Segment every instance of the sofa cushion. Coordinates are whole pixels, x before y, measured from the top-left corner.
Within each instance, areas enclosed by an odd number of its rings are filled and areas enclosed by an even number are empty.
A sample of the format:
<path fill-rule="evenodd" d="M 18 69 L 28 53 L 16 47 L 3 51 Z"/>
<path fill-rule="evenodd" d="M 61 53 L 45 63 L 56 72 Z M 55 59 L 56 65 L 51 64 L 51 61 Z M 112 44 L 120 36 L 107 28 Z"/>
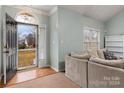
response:
<path fill-rule="evenodd" d="M 107 51 L 103 51 L 103 52 L 105 59 L 110 60 L 114 60 L 118 58 L 114 56 L 113 52 L 106 50 Z"/>
<path fill-rule="evenodd" d="M 91 56 L 87 53 L 71 53 L 71 56 L 75 58 L 84 59 L 89 59 L 90 57 Z"/>
<path fill-rule="evenodd" d="M 99 58 L 104 59 L 105 59 L 103 51 L 104 52 L 106 50 L 103 49 L 98 49 L 97 51 Z"/>
<path fill-rule="evenodd" d="M 122 60 L 106 60 L 99 58 L 95 58 L 91 57 L 90 60 L 90 61 L 98 63 L 105 65 L 116 67 L 120 68 L 124 68 L 124 60 L 120 59 Z"/>
<path fill-rule="evenodd" d="M 89 50 L 87 51 L 90 56 L 93 57 L 99 58 L 98 53 L 97 55 L 97 50 Z"/>

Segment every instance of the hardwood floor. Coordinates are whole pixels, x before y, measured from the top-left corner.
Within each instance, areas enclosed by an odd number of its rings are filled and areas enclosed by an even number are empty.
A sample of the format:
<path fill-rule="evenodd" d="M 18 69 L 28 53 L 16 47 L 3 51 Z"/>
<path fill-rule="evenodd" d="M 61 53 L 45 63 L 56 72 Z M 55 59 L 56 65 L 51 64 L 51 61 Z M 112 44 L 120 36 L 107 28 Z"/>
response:
<path fill-rule="evenodd" d="M 34 69 L 19 71 L 18 71 L 16 75 L 8 82 L 6 86 L 12 85 L 18 83 L 23 82 L 34 79 L 36 78 L 45 76 L 56 73 L 57 72 L 50 68 L 40 68 L 42 69 L 38 68 L 34 68 Z M 0 87 L 3 87 L 3 85 L 0 85 Z"/>
<path fill-rule="evenodd" d="M 4 84 L 0 82 L 0 88 L 4 87 Z"/>

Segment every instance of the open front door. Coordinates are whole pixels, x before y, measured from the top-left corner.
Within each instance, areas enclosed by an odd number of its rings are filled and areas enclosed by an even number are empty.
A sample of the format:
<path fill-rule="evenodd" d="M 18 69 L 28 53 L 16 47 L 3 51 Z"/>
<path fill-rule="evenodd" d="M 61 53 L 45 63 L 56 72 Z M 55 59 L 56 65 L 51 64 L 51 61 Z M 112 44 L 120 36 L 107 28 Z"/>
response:
<path fill-rule="evenodd" d="M 17 27 L 17 22 L 11 17 L 7 14 L 6 13 L 5 27 L 4 26 L 5 30 L 3 33 L 3 45 L 4 43 L 3 52 L 3 63 L 4 67 L 3 65 L 4 69 L 4 79 L 3 77 L 4 81 L 4 84 L 8 83 L 6 82 L 8 81 L 16 74 L 17 68 L 17 29 L 16 25 Z"/>

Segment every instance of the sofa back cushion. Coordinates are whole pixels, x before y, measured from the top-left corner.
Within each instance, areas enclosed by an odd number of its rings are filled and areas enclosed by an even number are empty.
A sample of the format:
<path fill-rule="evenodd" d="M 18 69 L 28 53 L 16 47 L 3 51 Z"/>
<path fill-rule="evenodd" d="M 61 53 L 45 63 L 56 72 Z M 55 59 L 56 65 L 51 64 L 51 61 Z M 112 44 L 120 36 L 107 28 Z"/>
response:
<path fill-rule="evenodd" d="M 88 59 L 89 61 L 90 55 L 87 53 L 73 53 L 72 51 L 71 55 L 72 57 L 82 59 Z"/>
<path fill-rule="evenodd" d="M 97 51 L 99 58 L 104 59 L 105 59 L 104 54 L 103 52 L 107 50 L 104 49 L 98 49 Z"/>
<path fill-rule="evenodd" d="M 97 50 L 93 49 L 95 50 L 89 50 L 87 51 L 90 56 L 95 58 L 99 58 L 98 53 L 97 55 Z"/>
<path fill-rule="evenodd" d="M 105 65 L 116 67 L 120 68 L 124 68 L 124 60 L 120 59 L 122 60 L 106 60 L 99 58 L 95 58 L 91 57 L 90 60 L 90 61 L 94 62 Z"/>

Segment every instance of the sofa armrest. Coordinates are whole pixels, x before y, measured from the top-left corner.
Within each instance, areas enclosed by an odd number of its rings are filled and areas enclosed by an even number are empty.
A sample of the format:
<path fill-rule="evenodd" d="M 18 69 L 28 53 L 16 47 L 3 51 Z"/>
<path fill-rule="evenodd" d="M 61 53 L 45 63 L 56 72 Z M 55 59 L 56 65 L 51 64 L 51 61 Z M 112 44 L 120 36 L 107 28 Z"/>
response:
<path fill-rule="evenodd" d="M 88 62 L 88 60 L 86 59 L 81 59 L 72 57 L 68 55 L 65 56 L 65 61 L 69 62 L 67 61 L 69 61 L 82 62 Z"/>
<path fill-rule="evenodd" d="M 87 64 L 88 60 L 81 59 L 75 58 L 72 57 L 67 55 L 65 58 L 65 72 L 66 76 L 77 84 L 81 87 L 87 87 Z"/>
<path fill-rule="evenodd" d="M 107 87 L 105 88 L 112 87 L 124 87 L 124 69 L 114 67 L 108 66 L 102 64 L 96 63 L 89 61 L 88 64 L 88 87 L 100 87 L 98 88 L 102 87 L 100 88 Z"/>

